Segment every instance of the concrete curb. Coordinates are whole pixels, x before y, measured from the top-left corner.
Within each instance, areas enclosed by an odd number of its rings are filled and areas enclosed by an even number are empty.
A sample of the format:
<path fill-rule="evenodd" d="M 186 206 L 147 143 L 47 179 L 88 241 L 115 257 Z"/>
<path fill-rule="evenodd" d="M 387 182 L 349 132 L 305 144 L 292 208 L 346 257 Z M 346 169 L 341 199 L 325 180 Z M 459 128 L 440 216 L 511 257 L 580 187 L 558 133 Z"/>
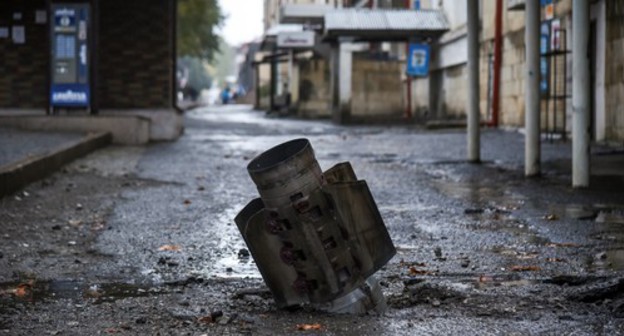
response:
<path fill-rule="evenodd" d="M 150 140 L 150 128 L 152 127 L 150 119 L 141 116 L 123 115 L 108 115 L 88 116 L 84 115 L 68 116 L 31 116 L 0 116 L 0 126 L 11 127 L 36 131 L 71 132 L 79 132 L 83 133 L 92 132 L 111 132 L 113 143 L 127 145 L 140 145 L 147 144 Z M 163 117 L 167 116 L 162 113 L 158 115 Z"/>
<path fill-rule="evenodd" d="M 112 135 L 107 132 L 100 132 L 90 134 L 75 142 L 60 147 L 47 153 L 19 161 L 0 167 L 0 198 L 12 194 L 30 183 L 43 178 L 49 175 L 64 165 L 78 158 L 90 153 L 111 143 L 112 141 Z"/>

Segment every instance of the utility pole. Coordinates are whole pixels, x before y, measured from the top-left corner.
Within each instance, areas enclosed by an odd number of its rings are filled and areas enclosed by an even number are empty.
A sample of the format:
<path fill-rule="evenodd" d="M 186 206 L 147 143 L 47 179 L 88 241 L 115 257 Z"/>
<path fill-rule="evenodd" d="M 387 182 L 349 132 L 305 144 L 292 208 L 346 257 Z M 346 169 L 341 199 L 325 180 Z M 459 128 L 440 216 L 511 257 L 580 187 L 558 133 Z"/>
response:
<path fill-rule="evenodd" d="M 480 98 L 479 75 L 479 0 L 467 0 L 468 58 L 468 88 L 469 92 L 467 112 L 467 140 L 468 146 L 467 151 L 468 161 L 473 162 L 480 162 L 480 117 L 479 98 Z"/>
<path fill-rule="evenodd" d="M 525 117 L 525 176 L 529 177 L 540 175 L 540 164 L 541 158 L 540 149 L 540 98 L 539 94 L 540 74 L 540 0 L 526 0 L 525 25 L 526 66 Z"/>
<path fill-rule="evenodd" d="M 589 7 L 588 0 L 574 0 L 572 13 L 573 25 L 573 48 L 572 53 L 573 61 L 573 87 L 572 98 L 573 120 L 573 132 L 572 147 L 573 151 L 572 164 L 572 181 L 573 187 L 588 187 L 590 176 L 590 88 L 590 79 L 588 47 L 589 47 Z"/>

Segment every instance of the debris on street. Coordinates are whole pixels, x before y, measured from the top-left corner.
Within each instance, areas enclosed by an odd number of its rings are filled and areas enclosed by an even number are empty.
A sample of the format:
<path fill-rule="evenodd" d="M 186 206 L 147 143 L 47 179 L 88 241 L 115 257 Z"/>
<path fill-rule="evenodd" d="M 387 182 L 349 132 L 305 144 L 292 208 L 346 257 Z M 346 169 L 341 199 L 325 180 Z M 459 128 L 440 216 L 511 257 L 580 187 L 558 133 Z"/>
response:
<path fill-rule="evenodd" d="M 315 330 L 319 331 L 323 329 L 321 324 L 316 323 L 314 324 L 298 324 L 296 325 L 296 329 L 300 331 L 306 331 Z"/>
<path fill-rule="evenodd" d="M 247 205 L 238 215 L 235 221 L 266 283 L 272 291 L 278 306 L 285 307 L 307 303 L 327 305 L 329 311 L 359 313 L 374 309 L 382 313 L 385 309 L 385 299 L 373 274 L 386 264 L 394 255 L 396 251 L 365 181 L 358 181 L 349 162 L 341 163 L 322 173 L 310 143 L 307 139 L 296 139 L 277 146 L 263 153 L 251 161 L 247 168 L 261 196 Z"/>
<path fill-rule="evenodd" d="M 175 251 L 173 252 L 181 251 L 181 247 L 179 245 L 175 245 L 167 244 L 158 248 L 158 251 Z"/>

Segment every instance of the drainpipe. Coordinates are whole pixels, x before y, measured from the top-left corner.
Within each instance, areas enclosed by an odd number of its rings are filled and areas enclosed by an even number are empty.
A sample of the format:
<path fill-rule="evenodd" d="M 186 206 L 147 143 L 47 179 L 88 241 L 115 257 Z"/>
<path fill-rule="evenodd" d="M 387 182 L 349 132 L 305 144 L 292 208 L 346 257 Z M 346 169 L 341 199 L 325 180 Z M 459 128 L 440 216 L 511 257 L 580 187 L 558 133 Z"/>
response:
<path fill-rule="evenodd" d="M 494 64 L 492 102 L 492 111 L 491 120 L 486 124 L 491 127 L 498 127 L 499 123 L 500 103 L 500 83 L 502 59 L 502 46 L 503 42 L 502 37 L 502 26 L 503 4 L 503 0 L 497 0 L 496 4 L 495 23 L 494 53 Z"/>

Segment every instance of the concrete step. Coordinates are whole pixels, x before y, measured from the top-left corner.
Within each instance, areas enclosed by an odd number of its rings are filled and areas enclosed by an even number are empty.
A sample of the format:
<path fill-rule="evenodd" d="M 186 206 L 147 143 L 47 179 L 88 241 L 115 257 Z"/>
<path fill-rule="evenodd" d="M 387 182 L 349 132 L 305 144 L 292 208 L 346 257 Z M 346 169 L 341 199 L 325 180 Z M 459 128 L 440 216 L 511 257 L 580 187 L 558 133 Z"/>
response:
<path fill-rule="evenodd" d="M 26 130 L 56 132 L 109 132 L 112 136 L 112 142 L 116 144 L 129 145 L 140 145 L 147 144 L 151 138 L 151 121 L 147 118 L 139 116 L 121 116 L 117 115 L 95 116 L 82 115 L 70 116 L 23 115 L 25 116 L 0 116 L 0 127 L 4 127 L 17 128 Z"/>
<path fill-rule="evenodd" d="M 78 158 L 88 154 L 111 143 L 113 138 L 110 132 L 97 132 L 95 133 L 90 133 L 80 139 L 62 145 L 50 151 L 40 154 L 32 155 L 17 161 L 0 166 L 0 198 L 11 194 L 19 190 L 32 182 L 39 180 L 51 174 L 64 165 Z"/>

